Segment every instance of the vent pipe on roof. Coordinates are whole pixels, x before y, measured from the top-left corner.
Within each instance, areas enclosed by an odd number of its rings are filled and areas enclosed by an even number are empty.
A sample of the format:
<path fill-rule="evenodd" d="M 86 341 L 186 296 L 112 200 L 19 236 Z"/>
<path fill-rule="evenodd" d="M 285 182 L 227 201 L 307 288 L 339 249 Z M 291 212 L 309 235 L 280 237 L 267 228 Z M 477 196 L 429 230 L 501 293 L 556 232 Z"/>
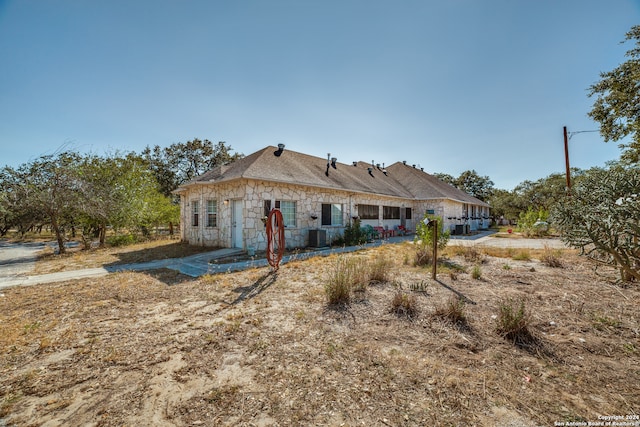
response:
<path fill-rule="evenodd" d="M 279 157 L 283 152 L 286 144 L 280 143 L 278 145 L 278 150 L 274 152 L 274 155 L 277 157 Z"/>
<path fill-rule="evenodd" d="M 424 167 L 421 167 L 420 170 L 424 172 Z"/>
<path fill-rule="evenodd" d="M 331 160 L 331 166 L 335 169 L 337 169 L 336 165 L 337 159 L 336 157 L 332 157 Z"/>
<path fill-rule="evenodd" d="M 330 161 L 331 154 L 329 152 L 327 155 L 327 162 L 325 174 L 328 178 L 329 175 Z"/>
<path fill-rule="evenodd" d="M 374 177 L 373 172 L 372 174 L 373 168 L 374 167 L 368 167 L 368 173 L 373 177 Z"/>
<path fill-rule="evenodd" d="M 416 166 L 414 163 L 412 166 L 415 170 Z"/>
<path fill-rule="evenodd" d="M 357 163 L 359 162 L 356 161 L 351 162 L 353 163 L 353 166 L 357 166 Z"/>
<path fill-rule="evenodd" d="M 405 160 L 403 160 L 403 165 L 406 165 L 407 163 L 407 161 Z"/>

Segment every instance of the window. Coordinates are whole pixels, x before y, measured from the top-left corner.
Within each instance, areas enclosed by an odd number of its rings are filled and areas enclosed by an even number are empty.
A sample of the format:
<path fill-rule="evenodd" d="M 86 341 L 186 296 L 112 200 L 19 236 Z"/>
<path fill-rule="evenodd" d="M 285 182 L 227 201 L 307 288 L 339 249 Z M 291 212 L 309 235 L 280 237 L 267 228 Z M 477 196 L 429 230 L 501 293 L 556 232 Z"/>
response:
<path fill-rule="evenodd" d="M 412 208 L 408 207 L 406 208 L 405 209 L 405 219 L 412 219 Z"/>
<path fill-rule="evenodd" d="M 321 225 L 328 225 L 339 226 L 343 225 L 343 204 L 322 204 L 322 216 Z"/>
<path fill-rule="evenodd" d="M 376 205 L 367 205 L 359 204 L 358 207 L 358 216 L 362 219 L 378 219 L 379 217 L 379 207 Z"/>
<path fill-rule="evenodd" d="M 383 206 L 383 219 L 400 219 L 400 209 L 399 207 L 387 206 Z"/>
<path fill-rule="evenodd" d="M 217 201 L 215 200 L 208 200 L 207 203 L 207 227 L 216 227 L 217 225 Z"/>
<path fill-rule="evenodd" d="M 276 200 L 275 204 L 275 208 L 280 210 L 282 214 L 285 227 L 296 227 L 296 203 L 291 201 L 280 201 Z"/>
<path fill-rule="evenodd" d="M 427 209 L 426 212 L 426 214 L 431 215 L 435 215 L 435 210 L 433 209 Z"/>
<path fill-rule="evenodd" d="M 191 203 L 192 221 L 192 226 L 197 227 L 199 224 L 199 201 L 195 200 L 194 199 Z"/>

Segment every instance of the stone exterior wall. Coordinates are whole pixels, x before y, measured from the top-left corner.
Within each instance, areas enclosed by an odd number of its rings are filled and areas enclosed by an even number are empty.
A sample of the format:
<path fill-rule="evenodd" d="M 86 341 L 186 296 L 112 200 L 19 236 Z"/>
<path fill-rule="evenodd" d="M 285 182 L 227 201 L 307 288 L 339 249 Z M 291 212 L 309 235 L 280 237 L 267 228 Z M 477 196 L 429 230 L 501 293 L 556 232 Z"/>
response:
<path fill-rule="evenodd" d="M 228 247 L 240 247 L 245 250 L 250 247 L 260 250 L 266 249 L 266 233 L 263 221 L 265 200 L 270 201 L 271 207 L 275 207 L 275 201 L 295 201 L 296 211 L 295 226 L 285 228 L 285 241 L 288 248 L 303 247 L 309 244 L 309 229 L 324 229 L 327 234 L 327 244 L 343 233 L 345 225 L 349 224 L 358 213 L 358 204 L 379 205 L 379 220 L 362 220 L 363 225 L 381 226 L 392 229 L 404 222 L 407 229 L 414 231 L 416 223 L 422 219 L 427 210 L 432 210 L 445 219 L 444 230 L 457 222 L 445 218 L 462 216 L 462 203 L 447 200 L 435 200 L 423 202 L 395 197 L 364 194 L 283 183 L 251 180 L 239 180 L 227 183 L 204 184 L 191 187 L 181 195 L 181 228 L 183 239 L 193 245 Z M 321 226 L 322 203 L 342 205 L 342 225 Z M 242 223 L 240 227 L 242 246 L 238 245 L 233 239 L 232 218 L 234 200 L 241 206 Z M 383 206 L 392 206 L 412 209 L 411 219 L 383 219 Z M 217 205 L 217 223 L 215 227 L 207 227 L 207 200 L 215 200 Z M 191 206 L 194 200 L 199 201 L 199 221 L 197 226 L 193 226 Z"/>

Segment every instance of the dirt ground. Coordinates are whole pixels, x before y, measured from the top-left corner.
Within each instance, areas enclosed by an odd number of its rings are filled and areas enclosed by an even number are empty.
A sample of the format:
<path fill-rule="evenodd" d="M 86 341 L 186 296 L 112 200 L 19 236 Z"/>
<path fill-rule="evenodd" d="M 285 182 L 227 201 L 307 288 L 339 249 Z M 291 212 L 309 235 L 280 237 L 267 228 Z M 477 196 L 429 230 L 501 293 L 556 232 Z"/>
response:
<path fill-rule="evenodd" d="M 329 273 L 336 269 L 338 255 L 285 264 L 276 275 L 266 268 L 193 279 L 168 270 L 139 273 L 128 272 L 71 282 L 5 289 L 0 295 L 0 426 L 82 426 L 299 426 L 493 426 L 580 425 L 610 416 L 628 417 L 631 426 L 640 413 L 640 288 L 614 284 L 615 272 L 601 269 L 597 275 L 590 263 L 567 250 L 560 255 L 561 267 L 551 268 L 540 261 L 541 252 L 511 251 L 478 255 L 465 248 L 448 248 L 436 282 L 430 279 L 430 268 L 413 267 L 414 246 L 404 243 L 363 250 L 346 256 L 390 260 L 389 281 L 371 283 L 346 306 L 328 306 L 324 289 Z M 514 342 L 495 332 L 499 309 L 507 300 L 524 301 L 530 317 L 528 338 Z M 454 296 L 464 299 L 466 322 L 455 323 L 434 314 Z M 416 313 L 410 317 L 393 312 L 390 304 L 399 291 L 415 299 Z"/>

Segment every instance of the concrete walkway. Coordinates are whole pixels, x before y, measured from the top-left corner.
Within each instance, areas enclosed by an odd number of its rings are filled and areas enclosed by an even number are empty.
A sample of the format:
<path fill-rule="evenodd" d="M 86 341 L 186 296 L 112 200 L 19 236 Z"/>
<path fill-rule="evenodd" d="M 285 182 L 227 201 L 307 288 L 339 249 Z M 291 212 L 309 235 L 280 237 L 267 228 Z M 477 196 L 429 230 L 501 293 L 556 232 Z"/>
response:
<path fill-rule="evenodd" d="M 0 289 L 15 286 L 24 286 L 65 281 L 93 277 L 98 277 L 120 271 L 142 271 L 159 269 L 164 268 L 172 269 L 193 277 L 197 277 L 207 273 L 209 270 L 209 261 L 216 258 L 222 258 L 245 253 L 241 249 L 229 248 L 225 248 L 214 251 L 207 252 L 181 258 L 176 258 L 152 261 L 143 263 L 129 264 L 124 264 L 85 269 L 67 271 L 38 275 L 30 275 L 26 274 L 12 277 L 13 278 L 0 278 Z"/>
<path fill-rule="evenodd" d="M 484 231 L 472 236 L 452 236 L 448 244 L 452 245 L 481 247 L 512 248 L 533 249 L 542 249 L 546 248 L 559 249 L 568 248 L 560 239 L 552 238 L 530 238 L 508 237 L 490 230 Z"/>
<path fill-rule="evenodd" d="M 10 277 L 0 275 L 0 289 L 15 286 L 25 286 L 103 276 L 117 271 L 142 271 L 166 268 L 175 270 L 183 274 L 193 277 L 198 277 L 203 275 L 239 271 L 251 268 L 257 268 L 269 266 L 267 260 L 263 258 L 237 262 L 216 264 L 215 260 L 244 254 L 243 250 L 235 248 L 226 248 L 181 258 L 167 259 L 134 264 L 126 264 L 60 272 L 40 275 L 30 275 L 24 273 Z M 567 248 L 562 241 L 555 239 L 499 238 L 492 236 L 493 231 L 487 231 L 471 236 L 452 236 L 448 245 L 455 245 L 485 247 L 520 248 L 541 249 L 546 247 L 553 248 Z M 371 247 L 408 241 L 413 241 L 414 235 L 392 237 L 359 246 L 323 248 L 282 257 L 281 265 L 294 261 L 302 260 L 317 256 L 326 256 L 351 252 Z M 31 252 L 27 258 L 31 258 Z M 20 260 L 15 262 L 24 262 Z"/>

